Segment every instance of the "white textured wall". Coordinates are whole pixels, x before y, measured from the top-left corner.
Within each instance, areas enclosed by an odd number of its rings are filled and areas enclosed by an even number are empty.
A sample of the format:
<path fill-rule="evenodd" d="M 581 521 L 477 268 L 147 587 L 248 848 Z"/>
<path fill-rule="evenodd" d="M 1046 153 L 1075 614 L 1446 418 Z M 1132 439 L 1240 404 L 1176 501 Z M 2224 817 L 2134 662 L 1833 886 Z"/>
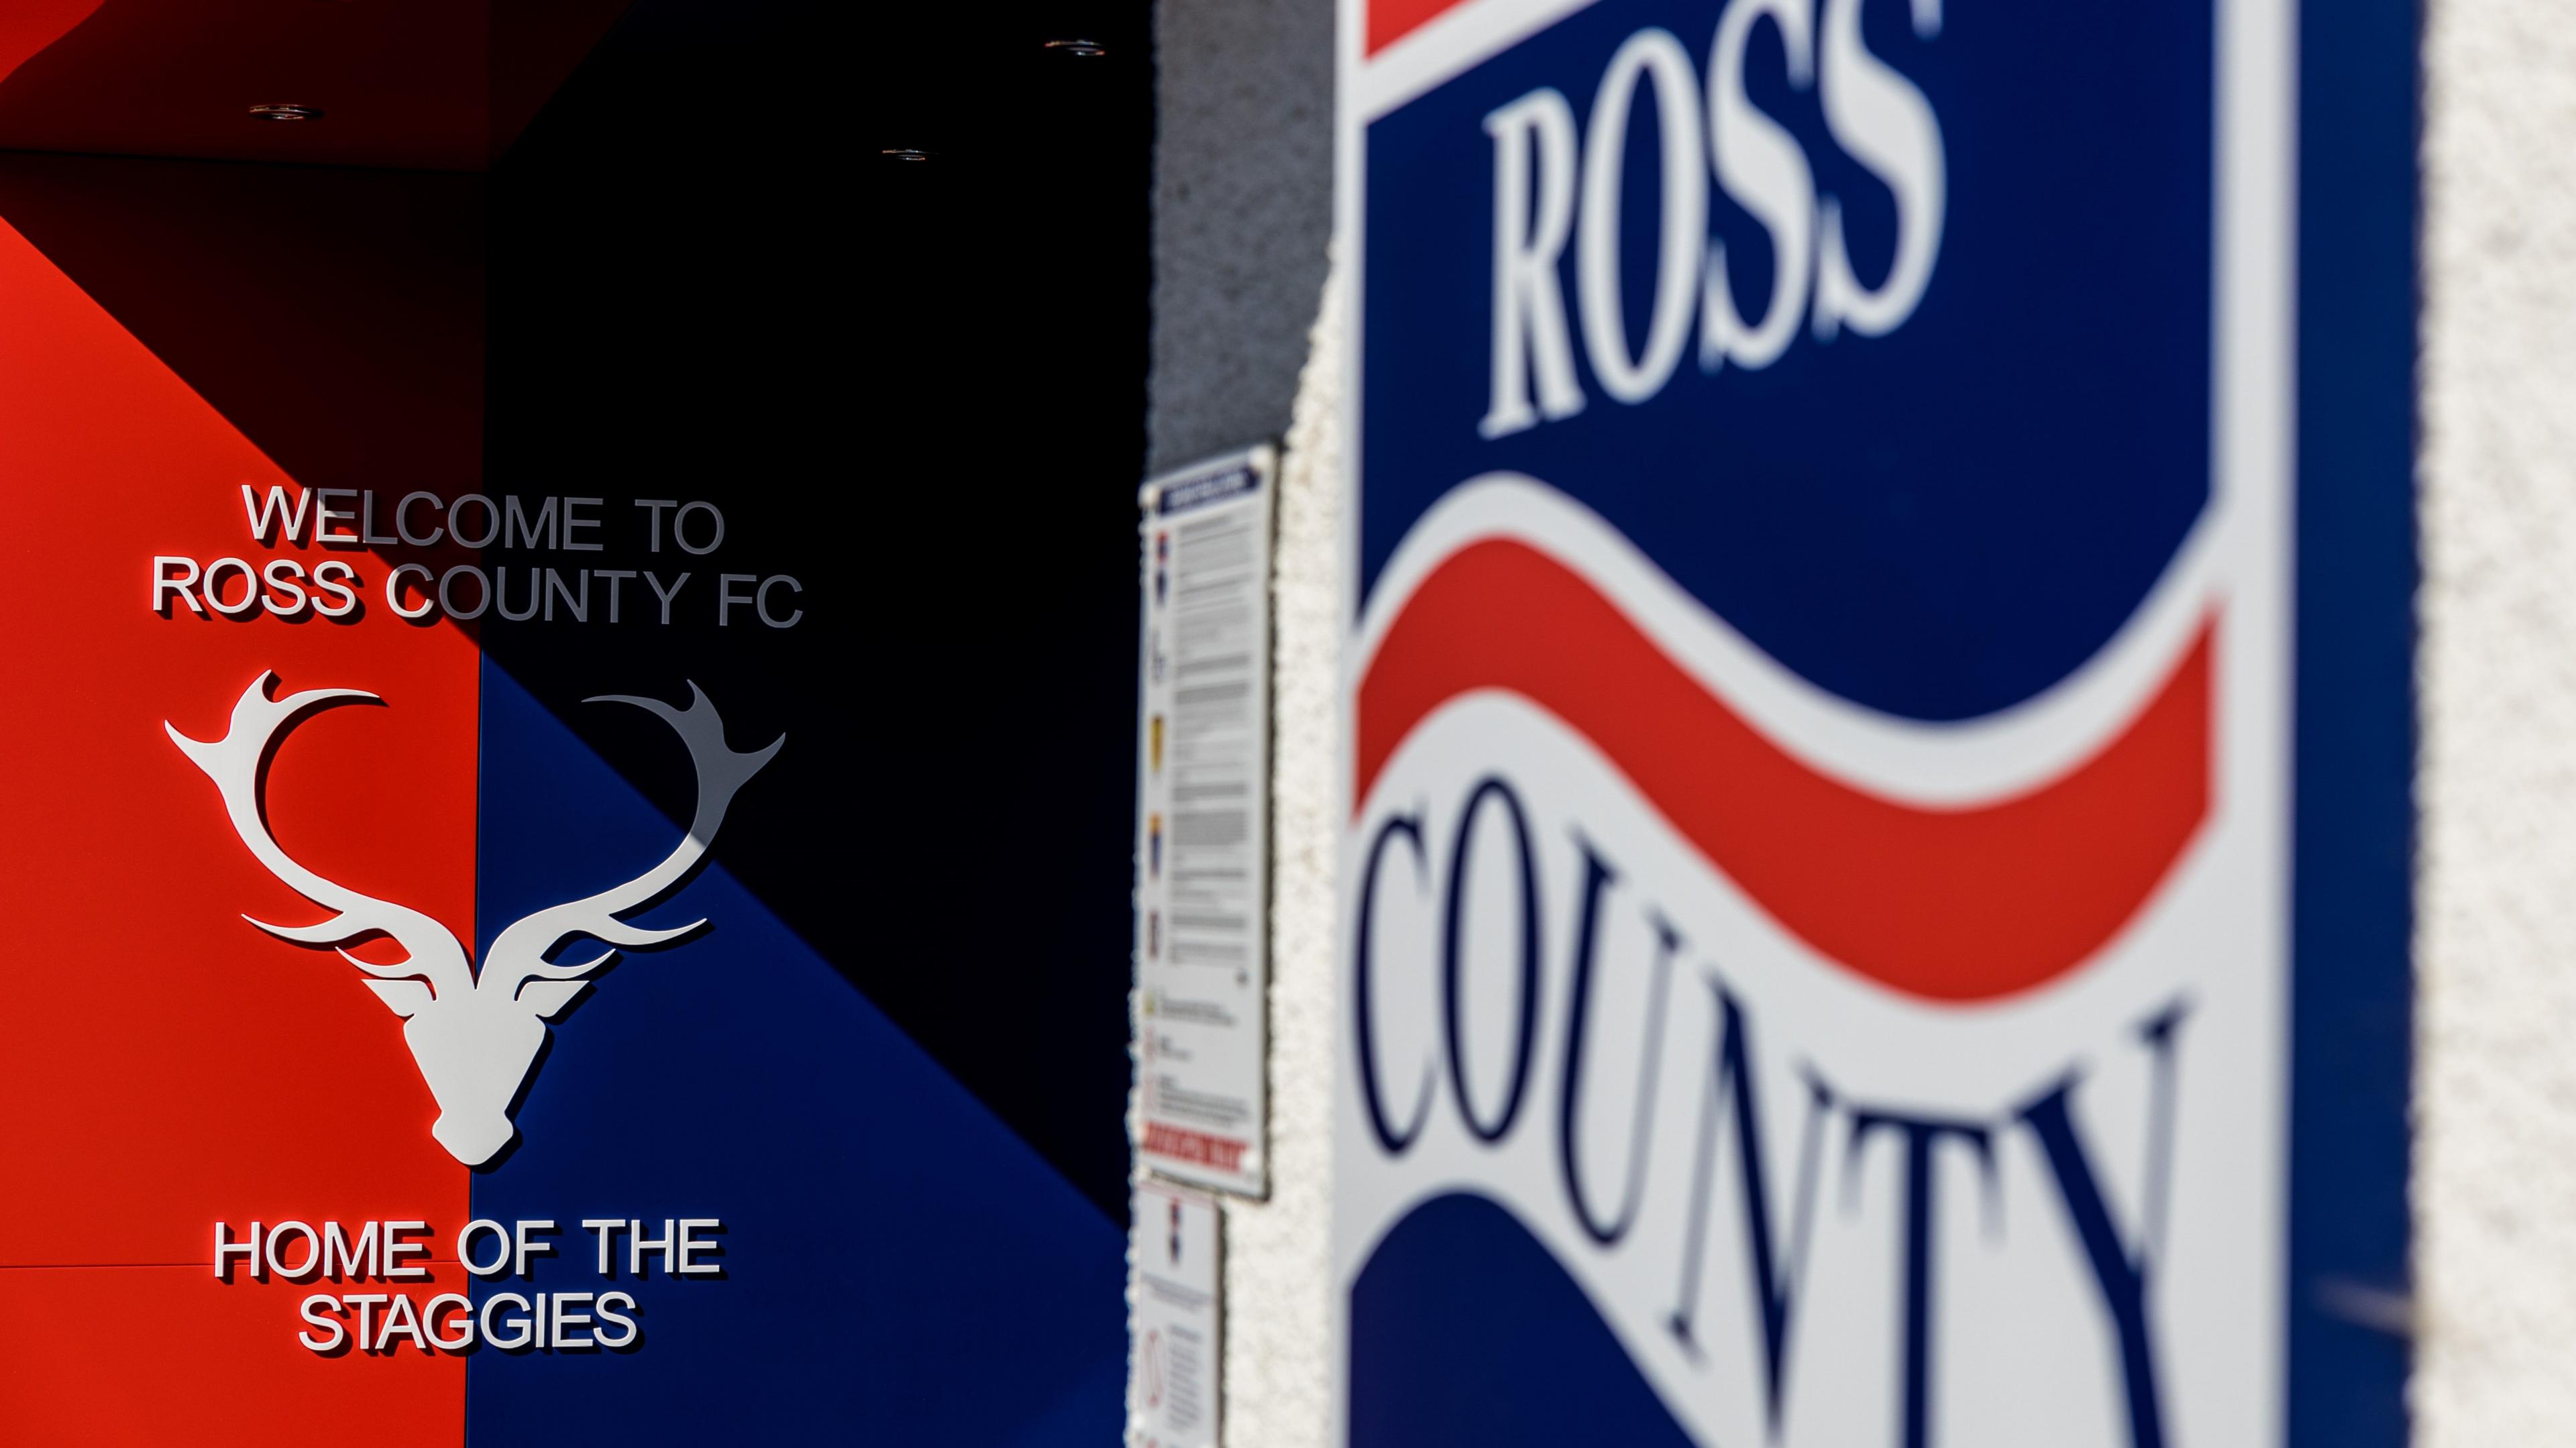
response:
<path fill-rule="evenodd" d="M 2421 841 L 2418 892 L 2419 1049 L 2417 1114 L 2418 1442 L 2428 1448 L 2508 1448 L 2576 1442 L 2576 6 L 2544 0 L 2436 0 L 2427 6 L 2422 345 Z"/>
<path fill-rule="evenodd" d="M 1159 0 L 1156 19 L 1158 128 L 1155 168 L 1153 370 L 1149 400 L 1150 472 L 1285 433 L 1275 603 L 1269 1132 L 1270 1200 L 1258 1203 L 1226 1198 L 1222 1442 L 1229 1448 L 1324 1448 L 1331 1415 L 1328 1347 L 1334 856 L 1339 834 L 1331 804 L 1343 473 L 1335 421 L 1340 399 L 1339 369 L 1308 362 L 1341 355 L 1332 308 L 1317 322 L 1332 225 L 1333 6 L 1328 0 Z"/>
<path fill-rule="evenodd" d="M 1227 1202 L 1224 1448 L 1325 1448 L 1331 1414 L 1328 1339 L 1331 1270 L 1329 1220 L 1334 1010 L 1335 851 L 1340 832 L 1333 801 L 1341 553 L 1338 534 L 1345 487 L 1338 416 L 1342 396 L 1340 287 L 1328 281 L 1283 458 L 1274 618 L 1277 664 L 1274 681 L 1270 1123 L 1272 1194 L 1268 1203 Z"/>
<path fill-rule="evenodd" d="M 1342 393 L 1340 288 L 1328 282 L 1311 338 L 1314 359 L 1302 371 L 1281 468 L 1275 586 L 1271 833 L 1269 1164 L 1272 1194 L 1265 1202 L 1220 1195 L 1225 1242 L 1220 1442 L 1227 1448 L 1326 1448 L 1331 1413 L 1329 1348 L 1331 1147 L 1336 818 L 1333 803 L 1341 559 L 1339 531 L 1345 488 L 1338 416 Z M 1142 1448 L 1144 1427 L 1131 1419 L 1128 1441 Z M 1130 1092 L 1130 1136 L 1137 1134 L 1136 1098 Z"/>

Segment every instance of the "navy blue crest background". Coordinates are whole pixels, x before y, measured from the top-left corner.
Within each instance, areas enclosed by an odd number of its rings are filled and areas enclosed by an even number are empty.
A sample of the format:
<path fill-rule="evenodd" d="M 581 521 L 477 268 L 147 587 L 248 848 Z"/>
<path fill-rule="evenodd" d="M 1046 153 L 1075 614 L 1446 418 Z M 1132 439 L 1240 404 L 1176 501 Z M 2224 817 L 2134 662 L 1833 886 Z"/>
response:
<path fill-rule="evenodd" d="M 1919 37 L 1894 0 L 1863 7 L 1868 47 L 1922 88 L 1941 124 L 1949 200 L 1939 259 L 1921 307 L 1891 336 L 1801 337 L 1766 370 L 1701 372 L 1691 349 L 1658 396 L 1628 406 L 1601 391 L 1574 335 L 1585 410 L 1490 442 L 1476 428 L 1487 407 L 1494 198 L 1487 114 L 1543 85 L 1563 92 L 1580 124 L 1610 53 L 1643 26 L 1668 27 L 1703 72 L 1718 7 L 1618 0 L 1586 8 L 1364 126 L 1359 565 L 1361 607 L 1412 524 L 1450 488 L 1490 470 L 1523 471 L 1601 513 L 1683 587 L 1779 662 L 1832 693 L 1904 719 L 1972 719 L 2029 699 L 2086 662 L 2129 618 L 2209 504 L 2212 437 L 2213 7 L 1943 6 L 1938 36 Z M 2411 742 L 2414 10 L 2395 2 L 2309 11 L 2298 59 L 2297 495 L 2289 1442 L 2309 1446 L 2404 1442 L 2404 1343 L 2323 1309 L 2337 1283 L 2404 1291 Z M 1500 1207 L 1463 1194 L 1432 1201 L 1390 1233 L 1353 1286 L 1346 1369 L 1353 1444 L 1687 1441 L 1570 1278 Z M 1773 23 L 1755 26 L 1748 93 L 1805 147 L 1819 190 L 1840 197 L 1862 280 L 1875 280 L 1894 247 L 1889 193 L 1831 143 L 1814 90 L 1791 87 Z M 1657 144 L 1651 105 L 1641 97 L 1630 123 L 1621 227 L 1627 336 L 1643 337 L 1655 269 Z M 1712 187 L 1710 224 L 1731 255 L 1738 312 L 1757 316 L 1771 283 L 1766 234 Z M 1576 306 L 1572 244 L 1559 283 Z"/>

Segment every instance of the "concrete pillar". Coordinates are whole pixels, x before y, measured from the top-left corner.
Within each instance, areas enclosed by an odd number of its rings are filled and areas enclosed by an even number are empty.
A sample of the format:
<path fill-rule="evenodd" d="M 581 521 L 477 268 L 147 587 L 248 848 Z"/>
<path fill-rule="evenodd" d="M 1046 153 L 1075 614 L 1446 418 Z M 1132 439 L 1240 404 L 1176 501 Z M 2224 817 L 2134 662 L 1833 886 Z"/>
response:
<path fill-rule="evenodd" d="M 2417 1441 L 2429 1448 L 2563 1443 L 2576 1422 L 2576 1375 L 2567 1372 L 2567 1343 L 2576 1342 L 2576 967 L 2576 344 L 2576 31 L 2565 8 L 2526 0 L 2438 0 L 2426 12 L 2420 492 L 2420 694 L 2416 1223 Z"/>

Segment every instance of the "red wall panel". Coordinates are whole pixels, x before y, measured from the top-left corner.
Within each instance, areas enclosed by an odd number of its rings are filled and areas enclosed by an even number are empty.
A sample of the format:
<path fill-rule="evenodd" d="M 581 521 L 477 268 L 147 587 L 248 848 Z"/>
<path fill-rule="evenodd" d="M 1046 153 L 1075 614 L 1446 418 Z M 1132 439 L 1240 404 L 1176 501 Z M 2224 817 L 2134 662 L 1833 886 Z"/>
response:
<path fill-rule="evenodd" d="M 476 653 L 454 630 L 405 624 L 374 599 L 353 619 L 225 618 L 149 607 L 152 558 L 269 557 L 251 538 L 239 491 L 290 480 L 11 228 L 0 228 L 0 646 L 11 702 L 0 714 L 0 757 L 9 761 L 9 867 L 0 878 L 9 941 L 0 960 L 0 1193 L 12 1228 L 0 1237 L 0 1357 L 20 1391 L 0 1390 L 0 1436 L 16 1442 L 336 1442 L 363 1403 L 371 1438 L 456 1443 L 462 1430 L 463 1361 L 400 1350 L 386 1362 L 330 1364 L 295 1344 L 297 1287 L 218 1283 L 209 1268 L 215 1222 L 425 1219 L 449 1235 L 465 1220 L 468 1176 L 426 1133 L 435 1108 L 391 1015 L 337 956 L 271 939 L 241 916 L 301 925 L 323 913 L 264 873 L 231 830 L 212 784 L 169 743 L 162 724 L 215 739 L 243 688 L 268 669 L 289 689 L 342 686 L 382 694 L 387 708 L 345 707 L 307 718 L 275 755 L 268 794 L 271 828 L 291 854 L 329 879 L 418 908 L 472 939 Z M 372 596 L 383 566 L 362 551 L 282 550 L 306 563 L 345 557 Z M 97 1413 L 81 1433 L 45 1431 L 46 1413 Z"/>

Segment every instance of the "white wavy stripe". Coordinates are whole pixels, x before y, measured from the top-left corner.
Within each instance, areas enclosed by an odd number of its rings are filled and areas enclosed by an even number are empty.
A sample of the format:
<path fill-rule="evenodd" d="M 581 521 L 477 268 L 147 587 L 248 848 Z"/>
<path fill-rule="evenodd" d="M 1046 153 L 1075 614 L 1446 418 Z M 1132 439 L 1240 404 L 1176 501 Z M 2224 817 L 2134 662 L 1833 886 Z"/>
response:
<path fill-rule="evenodd" d="M 1337 1093 L 1336 1262 L 1346 1288 L 1413 1209 L 1442 1194 L 1467 1190 L 1502 1203 L 1577 1283 L 1666 1408 L 1698 1443 L 1827 1448 L 1888 1442 L 1899 1385 L 1892 1349 L 1901 1308 L 1902 1167 L 1888 1141 L 1855 1150 L 1855 1104 L 1879 1103 L 1999 1128 L 1983 1199 L 1953 1157 L 1936 1223 L 1938 1441 L 1998 1448 L 2127 1448 L 2115 1334 L 2040 1151 L 2013 1113 L 2051 1083 L 2080 1073 L 2079 1122 L 2119 1231 L 2142 1231 L 2149 1077 L 2136 1026 L 2167 1001 L 2193 1002 L 2176 1102 L 2175 1183 L 2151 1311 L 2174 1443 L 2256 1445 L 2241 1389 L 2262 1367 L 2267 1320 L 2241 1311 L 2245 1282 L 2275 1271 L 2276 1225 L 2238 1206 L 2278 1159 L 2267 1136 L 2231 1127 L 2278 1086 L 2278 1017 L 2254 1007 L 2272 987 L 2276 935 L 2249 924 L 2279 893 L 2262 865 L 2268 820 L 2224 812 L 2093 963 L 2041 989 L 1969 1008 L 1903 997 L 1834 967 L 1692 848 L 1592 744 L 1526 701 L 1490 692 L 1441 709 L 1388 760 L 1389 790 L 1354 831 L 1360 841 L 1390 812 L 1415 811 L 1438 840 L 1480 775 L 1506 773 L 1529 811 L 1542 921 L 1551 922 L 1525 1119 L 1496 1142 L 1467 1132 L 1440 1041 L 1440 894 L 1399 869 L 1377 906 L 1376 1059 L 1402 1113 L 1423 1070 L 1433 1074 L 1430 1112 L 1406 1153 L 1383 1154 L 1360 1105 L 1354 1030 L 1343 1028 Z M 1709 982 L 1722 980 L 1747 1013 L 1776 1250 L 1812 1229 L 1799 1263 L 1783 1431 L 1765 1432 L 1739 1164 L 1721 1153 L 1704 1202 L 1697 1173 L 1717 1040 Z M 1549 1114 L 1566 1096 L 1570 922 L 1579 914 L 1586 848 L 1617 863 L 1601 959 L 1588 1026 L 1597 1064 L 1585 1084 L 1583 1170 L 1601 1204 L 1613 1200 L 1644 1090 L 1634 1072 L 1654 1061 L 1656 1120 L 1631 1233 L 1605 1251 L 1578 1224 L 1563 1184 L 1567 1152 Z M 1831 1082 L 1837 1106 L 1819 1148 L 1816 1209 L 1807 1227 L 1794 1226 L 1809 1071 Z M 1686 1350 L 1667 1328 L 1695 1237 L 1702 1245 L 1698 1350 Z M 1661 998 L 1640 965 L 1650 921 L 1668 921 L 1687 943 Z M 1498 1040 L 1470 1050 L 1488 1111 L 1498 1098 L 1504 1052 Z M 1668 1033 L 1659 1056 L 1642 1051 L 1649 1020 Z M 1346 951 L 1341 987 L 1357 990 Z"/>
<path fill-rule="evenodd" d="M 1446 495 L 1417 521 L 1383 569 L 1361 621 L 1350 657 L 1353 681 L 1363 677 L 1389 625 L 1434 568 L 1464 547 L 1484 539 L 1513 539 L 1559 560 L 1598 588 L 1677 664 L 1780 748 L 1821 773 L 1890 799 L 1936 809 L 1989 803 L 2038 789 L 2079 766 L 2122 730 L 2167 676 L 2221 596 L 2224 509 L 2215 498 L 2131 618 L 2093 658 L 2044 692 L 1996 713 L 1956 722 L 1922 722 L 1868 708 L 1814 685 L 1774 659 L 1682 588 L 1610 524 L 1585 506 L 1525 474 L 1498 472 L 1477 477 Z"/>

